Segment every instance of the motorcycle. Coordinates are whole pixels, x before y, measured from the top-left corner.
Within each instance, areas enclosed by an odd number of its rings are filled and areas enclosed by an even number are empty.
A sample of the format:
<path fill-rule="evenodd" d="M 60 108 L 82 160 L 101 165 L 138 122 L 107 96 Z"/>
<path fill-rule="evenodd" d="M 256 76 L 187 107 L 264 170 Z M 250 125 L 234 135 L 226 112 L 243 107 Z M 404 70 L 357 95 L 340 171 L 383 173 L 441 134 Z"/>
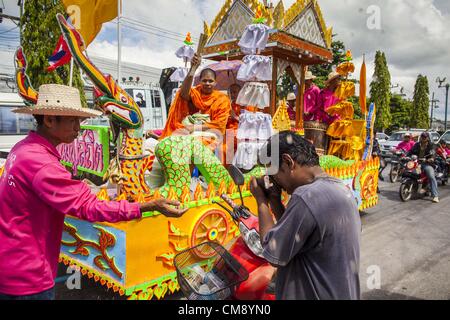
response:
<path fill-rule="evenodd" d="M 450 172 L 450 158 L 448 158 L 443 154 L 438 151 L 437 153 L 436 162 L 438 163 L 439 171 L 440 169 L 438 176 L 439 181 L 437 182 L 441 182 L 442 186 L 444 186 L 448 184 Z"/>
<path fill-rule="evenodd" d="M 249 275 L 248 279 L 237 286 L 234 291 L 232 299 L 239 300 L 275 300 L 275 296 L 273 279 L 276 269 L 267 262 L 262 254 L 263 250 L 260 239 L 259 230 L 259 218 L 252 214 L 244 204 L 241 191 L 241 186 L 245 185 L 245 179 L 241 171 L 236 167 L 230 165 L 229 171 L 235 183 L 239 187 L 239 191 L 241 198 L 241 205 L 237 204 L 225 194 L 220 196 L 231 209 L 231 210 L 220 203 L 215 202 L 230 214 L 236 224 L 238 224 L 241 235 L 228 251 L 247 271 Z"/>
<path fill-rule="evenodd" d="M 397 179 L 402 176 L 407 164 L 411 159 L 410 158 L 406 156 L 406 152 L 403 150 L 398 150 L 394 148 L 394 149 L 390 150 L 393 152 L 394 156 L 391 161 L 391 168 L 389 176 L 390 178 L 391 183 L 395 183 L 399 180 Z"/>
<path fill-rule="evenodd" d="M 177 272 L 178 281 L 185 296 L 190 300 L 275 300 L 274 276 L 276 270 L 263 256 L 263 248 L 261 244 L 259 230 L 259 220 L 244 204 L 241 188 L 245 183 L 245 177 L 237 167 L 231 166 L 228 169 L 239 191 L 241 205 L 236 204 L 226 193 L 221 195 L 224 205 L 221 200 L 212 202 L 224 209 L 238 226 L 241 234 L 234 244 L 228 250 L 218 244 L 208 242 L 180 253 L 175 257 L 174 262 Z M 203 246 L 220 253 L 218 261 L 214 262 L 217 266 L 207 273 L 191 262 L 198 262 L 198 256 L 195 250 L 204 250 Z M 241 275 L 237 281 L 234 276 L 226 277 L 228 273 Z M 225 265 L 231 266 L 232 272 L 226 271 Z M 221 273 L 222 277 L 217 278 L 213 275 Z M 207 283 L 214 284 L 211 289 Z M 194 285 L 199 290 L 193 289 Z M 224 263 L 220 260 L 229 261 Z"/>
<path fill-rule="evenodd" d="M 428 178 L 425 173 L 421 168 L 421 165 L 425 162 L 427 157 L 419 159 L 417 156 L 413 155 L 410 160 L 407 164 L 402 176 L 402 180 L 399 193 L 400 197 L 403 202 L 407 202 L 413 198 L 416 198 L 419 194 L 419 190 L 423 189 L 427 192 L 424 193 L 429 195 L 431 188 Z M 436 178 L 438 183 L 443 181 L 443 175 L 438 169 L 435 163 L 430 163 L 435 169 Z"/>

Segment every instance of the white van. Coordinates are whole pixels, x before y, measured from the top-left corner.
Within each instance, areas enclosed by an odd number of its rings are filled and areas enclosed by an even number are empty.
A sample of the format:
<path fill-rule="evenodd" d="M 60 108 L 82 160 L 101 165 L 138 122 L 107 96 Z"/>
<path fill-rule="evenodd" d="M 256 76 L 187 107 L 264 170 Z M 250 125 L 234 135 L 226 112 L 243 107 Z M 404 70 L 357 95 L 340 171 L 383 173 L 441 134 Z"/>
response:
<path fill-rule="evenodd" d="M 11 110 L 18 107 L 24 107 L 25 105 L 22 98 L 16 93 L 0 93 L 0 158 L 5 158 L 13 146 L 18 142 L 25 138 L 29 131 L 35 129 L 35 123 L 34 118 L 30 115 L 13 114 Z"/>
<path fill-rule="evenodd" d="M 144 132 L 151 130 L 160 130 L 164 129 L 167 119 L 168 112 L 165 101 L 165 97 L 163 92 L 159 85 L 151 84 L 146 84 L 131 82 L 121 83 L 121 86 L 135 101 L 139 105 L 144 118 Z M 87 85 L 85 91 L 88 104 L 92 107 L 94 103 L 93 90 L 91 86 Z M 92 119 L 89 123 L 93 125 L 109 125 L 108 119 L 105 116 L 97 119 Z"/>

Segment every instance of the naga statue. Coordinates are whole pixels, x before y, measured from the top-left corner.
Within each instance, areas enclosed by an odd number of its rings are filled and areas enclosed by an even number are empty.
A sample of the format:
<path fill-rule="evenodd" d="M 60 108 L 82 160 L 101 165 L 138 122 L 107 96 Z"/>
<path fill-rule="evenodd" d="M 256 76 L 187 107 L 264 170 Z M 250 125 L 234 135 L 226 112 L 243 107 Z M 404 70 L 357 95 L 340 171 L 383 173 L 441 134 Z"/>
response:
<path fill-rule="evenodd" d="M 113 132 L 120 131 L 116 138 L 121 140 L 118 156 L 119 167 L 121 174 L 122 191 L 121 198 L 130 199 L 137 201 L 147 201 L 158 196 L 181 199 L 191 181 L 191 164 L 195 164 L 208 183 L 213 183 L 216 188 L 232 184 L 232 180 L 228 172 L 215 155 L 197 139 L 191 136 L 171 136 L 161 141 L 156 147 L 155 154 L 163 169 L 166 180 L 165 184 L 158 190 L 150 190 L 144 179 L 145 172 L 151 169 L 154 157 L 143 153 L 143 117 L 138 105 L 128 93 L 120 87 L 111 75 L 104 75 L 83 53 L 83 40 L 78 32 L 62 15 L 58 14 L 57 19 L 72 56 L 77 64 L 93 82 L 99 106 L 104 113 L 111 116 Z"/>

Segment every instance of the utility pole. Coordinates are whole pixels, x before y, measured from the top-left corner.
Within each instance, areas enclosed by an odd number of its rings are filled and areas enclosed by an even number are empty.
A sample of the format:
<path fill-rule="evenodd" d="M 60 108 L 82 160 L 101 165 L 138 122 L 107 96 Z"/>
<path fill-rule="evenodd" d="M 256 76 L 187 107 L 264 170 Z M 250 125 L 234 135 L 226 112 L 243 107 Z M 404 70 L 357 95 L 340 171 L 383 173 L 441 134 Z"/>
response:
<path fill-rule="evenodd" d="M 435 108 L 440 108 L 437 105 L 438 102 L 440 102 L 439 100 L 435 99 L 435 93 L 433 92 L 431 103 L 431 114 L 430 127 L 431 131 L 433 129 L 432 127 L 433 123 L 434 111 Z"/>
<path fill-rule="evenodd" d="M 444 85 L 443 84 L 445 81 L 446 83 L 446 78 L 445 78 L 441 80 L 439 76 L 436 80 L 437 83 L 439 83 L 439 88 L 444 88 L 446 89 L 446 93 L 445 112 L 445 124 L 444 122 L 445 129 L 443 130 L 447 131 L 448 125 L 447 127 L 448 115 L 448 97 L 450 86 L 450 84 L 448 83 Z"/>

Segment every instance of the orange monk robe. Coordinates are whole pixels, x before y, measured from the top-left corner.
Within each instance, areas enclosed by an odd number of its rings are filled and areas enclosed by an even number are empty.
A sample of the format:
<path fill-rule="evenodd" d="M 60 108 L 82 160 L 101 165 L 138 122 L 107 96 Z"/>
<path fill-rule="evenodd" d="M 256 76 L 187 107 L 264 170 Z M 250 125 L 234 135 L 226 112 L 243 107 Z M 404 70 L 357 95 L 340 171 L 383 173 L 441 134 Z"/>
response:
<path fill-rule="evenodd" d="M 230 116 L 229 120 L 227 124 L 227 128 L 228 130 L 232 129 L 233 130 L 237 130 L 239 125 L 239 121 L 232 118 L 231 115 Z M 232 102 L 231 107 L 234 113 L 238 118 L 241 112 L 241 106 L 235 103 L 233 103 Z"/>
<path fill-rule="evenodd" d="M 223 147 L 223 160 L 227 159 L 229 163 L 234 157 L 234 155 L 237 149 L 237 132 L 239 125 L 239 120 L 233 119 L 230 113 L 230 117 L 227 124 L 227 136 L 224 142 Z M 232 110 L 237 117 L 239 117 L 241 110 L 241 106 L 233 102 L 231 105 Z"/>
<path fill-rule="evenodd" d="M 177 130 L 185 127 L 181 122 L 188 116 L 200 112 L 203 114 L 208 114 L 210 117 L 210 122 L 204 124 L 211 129 L 214 129 L 225 135 L 227 123 L 229 119 L 231 110 L 231 103 L 229 97 L 225 94 L 219 91 L 215 91 L 210 95 L 202 95 L 200 85 L 191 89 L 190 94 L 191 100 L 196 110 L 190 110 L 189 106 L 189 102 L 182 99 L 180 92 L 178 92 L 169 112 L 167 123 L 160 139 L 170 136 Z"/>

